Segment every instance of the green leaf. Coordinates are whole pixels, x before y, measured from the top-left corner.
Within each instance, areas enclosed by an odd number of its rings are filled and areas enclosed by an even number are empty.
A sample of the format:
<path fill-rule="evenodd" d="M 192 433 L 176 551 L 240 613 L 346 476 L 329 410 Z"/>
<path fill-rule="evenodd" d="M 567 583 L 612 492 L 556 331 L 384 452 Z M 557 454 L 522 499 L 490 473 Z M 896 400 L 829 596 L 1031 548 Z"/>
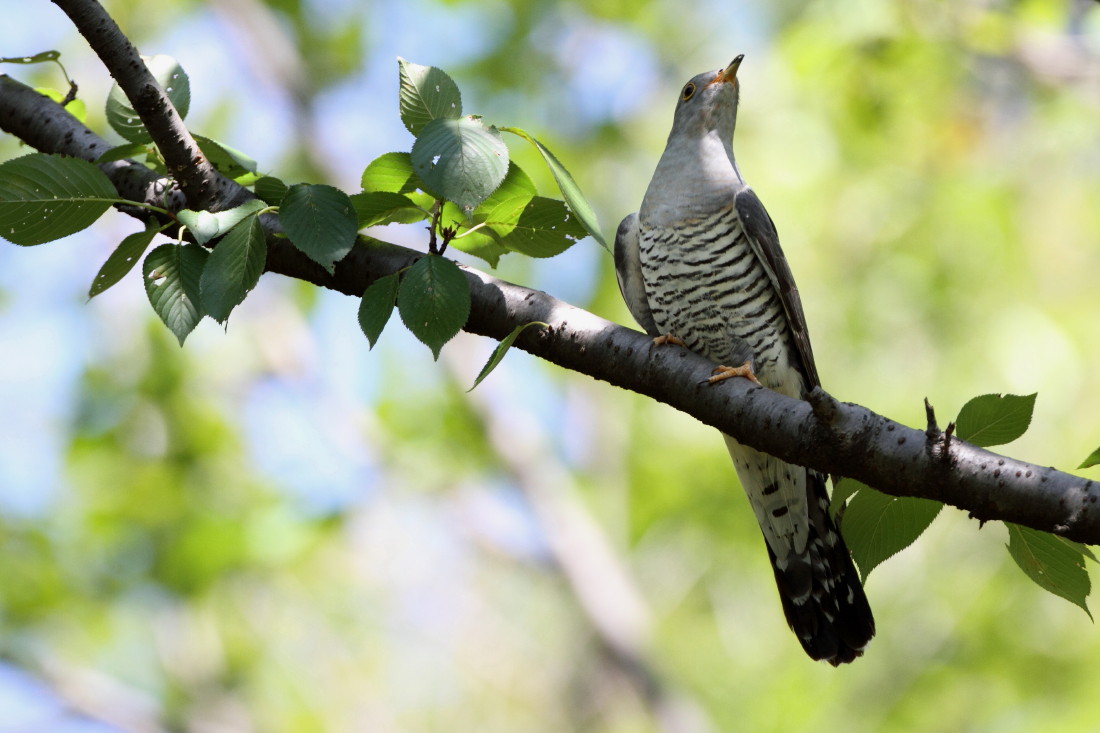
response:
<path fill-rule="evenodd" d="M 1091 467 L 1100 464 L 1100 448 L 1098 448 L 1092 452 L 1078 468 L 1083 469 Z"/>
<path fill-rule="evenodd" d="M 50 50 L 29 56 L 9 57 L 4 57 L 0 58 L 0 63 L 31 64 L 55 61 L 59 60 L 60 52 L 56 50 Z"/>
<path fill-rule="evenodd" d="M 414 169 L 422 181 L 435 193 L 458 204 L 468 213 L 488 198 L 504 179 L 508 168 L 508 151 L 496 128 L 487 127 L 477 118 L 465 117 L 460 119 L 436 119 L 426 125 L 414 144 L 411 154 Z"/>
<path fill-rule="evenodd" d="M 0 163 L 0 236 L 16 244 L 25 246 L 36 245 L 70 235 L 91 225 L 114 203 L 122 201 L 107 176 L 94 165 L 81 159 L 40 153 L 33 153 Z"/>
<path fill-rule="evenodd" d="M 511 250 L 533 257 L 551 257 L 563 252 L 586 235 L 585 229 L 561 200 L 536 196 L 527 202 L 515 223 L 502 232 L 501 244 Z M 504 220 L 510 220 L 514 213 L 512 209 L 518 203 L 516 198 L 501 204 L 489 217 L 499 216 Z M 506 228 L 502 221 L 501 228 Z"/>
<path fill-rule="evenodd" d="M 433 120 L 444 118 L 457 118 L 461 116 L 461 94 L 455 82 L 439 68 L 414 64 L 399 57 L 399 98 L 400 116 L 407 129 L 414 135 L 419 135 L 425 126 Z"/>
<path fill-rule="evenodd" d="M 587 232 L 605 249 L 610 250 L 601 232 L 596 214 L 569 172 L 549 149 L 522 129 L 514 127 L 505 127 L 501 130 L 513 133 L 534 145 L 544 159 L 561 191 L 566 202 Z"/>
<path fill-rule="evenodd" d="M 278 205 L 286 195 L 288 189 L 285 183 L 281 180 L 275 177 L 269 176 L 263 176 L 256 180 L 253 185 L 254 191 L 257 197 L 271 205 Z"/>
<path fill-rule="evenodd" d="M 366 289 L 362 298 L 358 314 L 359 323 L 363 332 L 367 338 L 371 349 L 376 344 L 381 333 L 392 314 L 398 294 L 400 275 L 396 273 L 379 278 Z"/>
<path fill-rule="evenodd" d="M 90 288 L 88 295 L 89 299 L 103 292 L 115 284 L 130 271 L 141 257 L 155 236 L 166 227 L 150 227 L 145 230 L 128 235 L 111 254 L 99 271 Z"/>
<path fill-rule="evenodd" d="M 167 95 L 181 118 L 185 118 L 189 108 L 190 98 L 189 79 L 180 65 L 173 57 L 165 55 L 157 55 L 150 57 L 142 57 L 152 75 Z M 126 96 L 116 82 L 111 89 L 106 106 L 107 121 L 116 132 L 128 141 L 146 143 L 152 141 L 138 114 L 134 110 Z"/>
<path fill-rule="evenodd" d="M 146 291 L 155 312 L 176 336 L 182 346 L 185 339 L 204 315 L 200 305 L 200 278 L 209 255 L 207 251 L 198 245 L 164 244 L 150 252 L 143 264 L 143 271 Z"/>
<path fill-rule="evenodd" d="M 1037 394 L 1033 394 L 1025 396 L 990 394 L 973 398 L 963 406 L 956 421 L 956 434 L 959 438 L 981 447 L 997 446 L 1011 442 L 1024 434 L 1030 423 Z"/>
<path fill-rule="evenodd" d="M 266 239 L 258 217 L 253 215 L 240 225 L 235 227 L 221 239 L 207 260 L 200 279 L 201 300 L 204 311 L 219 322 L 225 322 L 234 308 L 240 304 L 257 283 L 263 271 L 267 253 Z"/>
<path fill-rule="evenodd" d="M 416 190 L 421 187 L 421 183 L 414 170 L 410 154 L 403 152 L 392 152 L 380 156 L 371 162 L 364 170 L 361 176 L 361 184 L 364 191 L 379 191 L 405 194 Z"/>
<path fill-rule="evenodd" d="M 471 303 L 468 280 L 455 263 L 438 255 L 426 255 L 406 271 L 398 289 L 397 304 L 402 321 L 417 338 L 431 349 L 436 360 L 443 345 L 457 334 L 465 324 L 469 315 Z"/>
<path fill-rule="evenodd" d="M 247 173 L 253 173 L 257 171 L 258 165 L 256 161 L 244 153 L 217 141 L 200 135 L 192 135 L 203 153 L 218 172 L 229 178 L 236 178 Z"/>
<path fill-rule="evenodd" d="M 850 478 L 841 478 L 835 485 L 832 494 L 829 511 L 831 516 L 836 519 L 837 515 L 844 503 L 860 490 L 868 487 L 862 483 Z"/>
<path fill-rule="evenodd" d="M 85 102 L 79 98 L 74 98 L 64 104 L 64 109 L 82 123 L 87 123 L 87 112 Z M 36 91 L 46 96 L 55 102 L 61 104 L 69 94 L 53 89 L 41 87 L 35 87 Z"/>
<path fill-rule="evenodd" d="M 296 184 L 289 189 L 280 206 L 280 220 L 287 235 L 297 248 L 323 267 L 331 274 L 335 269 L 335 264 L 349 253 L 353 247 L 358 229 L 358 221 L 352 204 L 347 194 L 331 186 L 320 184 Z"/>
<path fill-rule="evenodd" d="M 506 353 L 523 330 L 530 326 L 535 326 L 548 327 L 548 324 L 538 321 L 533 321 L 515 327 L 495 348 L 487 362 L 478 375 L 473 384 L 468 391 L 471 391 L 479 385 L 499 364 L 503 359 Z"/>
<path fill-rule="evenodd" d="M 95 160 L 94 164 L 98 166 L 105 163 L 146 155 L 149 151 L 148 145 L 143 143 L 127 143 L 110 149 L 105 152 Z"/>
<path fill-rule="evenodd" d="M 379 225 L 394 223 L 412 223 L 426 219 L 429 215 L 405 195 L 382 191 L 366 191 L 349 196 L 357 216 L 359 229 Z"/>
<path fill-rule="evenodd" d="M 1085 603 L 1092 586 L 1084 564 L 1085 555 L 1081 551 L 1081 546 L 1054 535 L 1011 523 L 1006 523 L 1009 533 L 1008 550 L 1013 559 L 1026 575 L 1042 588 L 1075 604 L 1087 613 L 1091 619 L 1092 615 Z"/>
<path fill-rule="evenodd" d="M 257 199 L 252 199 L 234 208 L 218 212 L 197 211 L 185 209 L 178 212 L 177 219 L 191 231 L 199 244 L 205 244 L 216 237 L 224 235 L 248 217 L 268 207 L 264 201 Z"/>
<path fill-rule="evenodd" d="M 862 485 L 857 494 L 851 498 L 843 516 L 842 533 L 865 582 L 871 571 L 885 560 L 909 546 L 923 533 L 943 508 L 943 504 L 931 500 L 908 497 L 901 498 L 886 495 Z"/>

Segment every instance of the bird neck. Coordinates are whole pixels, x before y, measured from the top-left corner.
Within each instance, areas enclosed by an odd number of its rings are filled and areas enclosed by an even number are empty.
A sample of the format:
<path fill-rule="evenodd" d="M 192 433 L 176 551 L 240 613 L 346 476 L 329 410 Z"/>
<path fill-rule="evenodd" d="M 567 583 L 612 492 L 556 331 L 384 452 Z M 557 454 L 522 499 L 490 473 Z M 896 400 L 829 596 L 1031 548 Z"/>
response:
<path fill-rule="evenodd" d="M 671 206 L 679 210 L 698 208 L 704 211 L 713 209 L 716 204 L 724 205 L 731 201 L 734 195 L 745 186 L 735 160 L 732 148 L 732 136 L 711 129 L 700 135 L 671 135 L 657 167 L 643 203 L 643 210 L 648 209 L 652 212 Z"/>

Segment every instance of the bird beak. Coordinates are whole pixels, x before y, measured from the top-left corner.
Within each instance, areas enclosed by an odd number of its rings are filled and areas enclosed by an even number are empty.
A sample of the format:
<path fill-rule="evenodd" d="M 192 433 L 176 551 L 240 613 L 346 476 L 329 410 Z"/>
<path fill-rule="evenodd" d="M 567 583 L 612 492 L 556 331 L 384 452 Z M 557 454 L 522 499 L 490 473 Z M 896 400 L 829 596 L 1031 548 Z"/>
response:
<path fill-rule="evenodd" d="M 744 54 L 738 54 L 726 68 L 718 72 L 712 83 L 737 83 L 736 73 L 744 57 Z"/>

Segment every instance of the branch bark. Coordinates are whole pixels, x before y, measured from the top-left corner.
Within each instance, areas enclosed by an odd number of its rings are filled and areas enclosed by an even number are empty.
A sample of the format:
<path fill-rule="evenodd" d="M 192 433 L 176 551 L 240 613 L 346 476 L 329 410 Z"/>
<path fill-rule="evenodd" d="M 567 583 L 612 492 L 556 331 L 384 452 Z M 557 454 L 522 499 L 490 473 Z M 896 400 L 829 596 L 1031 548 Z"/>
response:
<path fill-rule="evenodd" d="M 542 293 L 509 283 L 472 268 L 464 268 L 470 282 L 473 307 L 464 330 L 501 340 L 518 325 L 542 320 L 549 328 L 524 330 L 514 345 L 557 365 L 664 402 L 736 438 L 740 442 L 794 463 L 835 475 L 852 477 L 891 495 L 929 498 L 956 506 L 977 519 L 1010 521 L 1090 544 L 1100 544 L 1100 487 L 1093 481 L 984 450 L 945 435 L 932 424 L 925 431 L 906 427 L 857 405 L 838 402 L 820 389 L 799 401 L 736 379 L 709 386 L 703 385 L 714 364 L 677 346 L 653 347 L 650 338 Z M 276 237 L 277 223 L 271 216 L 264 223 L 270 249 L 265 269 L 358 297 L 369 284 L 412 263 L 424 253 L 364 238 L 330 275 L 295 249 L 284 237 Z M 0 128 L 45 152 L 59 152 L 94 160 L 107 144 L 47 98 L 4 76 L 0 76 Z M 152 203 L 161 203 L 149 193 L 165 186 L 151 171 L 136 163 L 124 161 L 103 166 L 122 194 Z M 223 208 L 227 201 L 215 198 L 214 205 Z"/>

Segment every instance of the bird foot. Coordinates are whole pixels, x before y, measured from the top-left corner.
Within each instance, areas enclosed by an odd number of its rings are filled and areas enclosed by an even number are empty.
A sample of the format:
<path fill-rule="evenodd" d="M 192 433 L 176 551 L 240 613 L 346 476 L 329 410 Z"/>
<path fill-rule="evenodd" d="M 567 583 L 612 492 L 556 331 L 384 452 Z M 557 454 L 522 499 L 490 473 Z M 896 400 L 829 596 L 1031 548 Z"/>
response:
<path fill-rule="evenodd" d="M 685 342 L 680 338 L 670 333 L 666 333 L 657 337 L 653 338 L 653 346 L 661 346 L 667 344 L 672 344 L 686 348 Z"/>
<path fill-rule="evenodd" d="M 747 361 L 737 367 L 732 367 L 723 365 L 716 367 L 713 371 L 712 376 L 704 381 L 709 384 L 713 384 L 734 377 L 743 377 L 758 385 L 762 386 L 753 371 L 751 361 Z"/>

